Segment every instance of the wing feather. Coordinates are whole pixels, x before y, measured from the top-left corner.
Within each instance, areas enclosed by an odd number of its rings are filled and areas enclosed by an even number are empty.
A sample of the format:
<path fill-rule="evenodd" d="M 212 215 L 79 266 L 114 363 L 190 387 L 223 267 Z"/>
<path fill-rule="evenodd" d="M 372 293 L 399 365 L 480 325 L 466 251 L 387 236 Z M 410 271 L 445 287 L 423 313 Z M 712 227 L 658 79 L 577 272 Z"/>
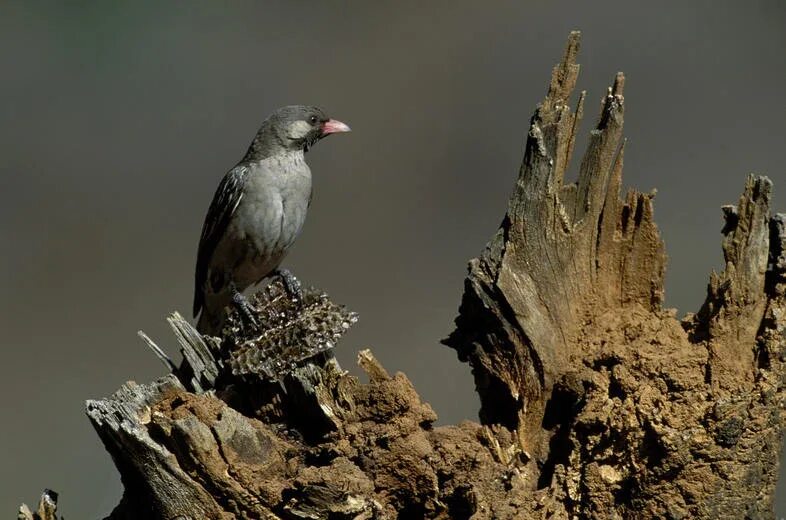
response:
<path fill-rule="evenodd" d="M 224 176 L 215 193 L 207 213 L 203 226 L 198 250 L 195 277 L 195 284 L 193 313 L 196 318 L 204 303 L 204 290 L 209 263 L 212 256 L 242 198 L 246 175 L 248 170 L 245 166 L 237 166 L 231 170 Z"/>

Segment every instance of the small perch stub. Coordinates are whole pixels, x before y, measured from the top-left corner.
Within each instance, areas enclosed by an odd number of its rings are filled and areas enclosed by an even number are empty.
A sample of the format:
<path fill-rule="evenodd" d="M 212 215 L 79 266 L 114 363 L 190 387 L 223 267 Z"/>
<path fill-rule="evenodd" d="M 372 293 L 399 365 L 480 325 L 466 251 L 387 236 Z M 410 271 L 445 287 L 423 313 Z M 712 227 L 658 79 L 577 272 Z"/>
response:
<path fill-rule="evenodd" d="M 254 297 L 259 328 L 251 330 L 231 315 L 221 338 L 202 337 L 177 313 L 169 318 L 184 357 L 178 367 L 147 337 L 142 338 L 172 372 L 150 384 L 128 383 L 110 398 L 89 402 L 87 413 L 120 472 L 125 493 L 108 519 L 303 519 L 736 518 L 771 518 L 784 423 L 786 300 L 786 216 L 770 214 L 772 183 L 765 177 L 749 177 L 737 205 L 724 208 L 723 242 L 725 270 L 711 275 L 706 302 L 698 312 L 681 320 L 662 306 L 666 251 L 653 218 L 653 195 L 632 190 L 621 198 L 623 162 L 624 76 L 619 73 L 606 94 L 575 182 L 565 181 L 583 111 L 585 94 L 570 108 L 578 75 L 579 33 L 571 34 L 563 60 L 554 68 L 547 95 L 532 117 L 520 173 L 501 226 L 478 258 L 471 260 L 455 331 L 444 342 L 471 366 L 481 400 L 480 423 L 435 427 L 436 414 L 402 373 L 390 374 L 367 350 L 360 353 L 359 364 L 369 376 L 366 384 L 342 370 L 331 354 L 335 343 L 357 317 L 314 289 L 301 302 L 291 301 L 281 286 L 274 284 Z M 21 520 L 54 520 L 56 495 L 48 493 L 36 513 L 22 507 Z"/>

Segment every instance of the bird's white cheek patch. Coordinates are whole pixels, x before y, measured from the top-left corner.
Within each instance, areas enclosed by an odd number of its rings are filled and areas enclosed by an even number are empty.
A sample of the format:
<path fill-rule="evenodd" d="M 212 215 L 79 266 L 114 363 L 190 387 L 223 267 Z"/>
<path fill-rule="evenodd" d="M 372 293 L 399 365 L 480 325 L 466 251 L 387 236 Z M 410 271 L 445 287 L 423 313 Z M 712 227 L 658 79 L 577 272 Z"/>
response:
<path fill-rule="evenodd" d="M 311 130 L 311 126 L 307 122 L 303 121 L 295 121 L 289 125 L 288 132 L 288 137 L 291 139 L 298 140 L 304 138 Z"/>

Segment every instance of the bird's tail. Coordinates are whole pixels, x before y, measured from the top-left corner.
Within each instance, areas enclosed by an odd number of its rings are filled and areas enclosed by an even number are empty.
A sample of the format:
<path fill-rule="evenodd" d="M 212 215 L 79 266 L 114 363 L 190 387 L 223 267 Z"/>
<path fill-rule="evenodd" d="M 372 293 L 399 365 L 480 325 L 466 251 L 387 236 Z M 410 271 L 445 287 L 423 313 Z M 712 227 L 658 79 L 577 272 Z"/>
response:
<path fill-rule="evenodd" d="M 227 310 L 225 305 L 212 305 L 206 302 L 201 311 L 196 327 L 197 331 L 204 335 L 217 336 L 221 336 L 227 314 Z"/>

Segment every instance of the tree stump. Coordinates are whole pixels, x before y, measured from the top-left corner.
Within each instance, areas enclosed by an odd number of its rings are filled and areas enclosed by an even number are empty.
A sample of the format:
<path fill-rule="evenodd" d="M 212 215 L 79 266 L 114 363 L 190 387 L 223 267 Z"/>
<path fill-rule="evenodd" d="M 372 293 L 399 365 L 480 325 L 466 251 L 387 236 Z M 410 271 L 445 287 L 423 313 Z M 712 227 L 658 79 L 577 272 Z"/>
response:
<path fill-rule="evenodd" d="M 786 215 L 770 215 L 771 182 L 765 177 L 749 177 L 737 206 L 724 206 L 723 250 L 726 269 L 711 275 L 706 302 L 698 312 L 679 320 L 676 311 L 662 308 L 665 249 L 653 219 L 653 195 L 631 191 L 621 200 L 623 155 L 624 75 L 618 74 L 605 97 L 575 184 L 564 181 L 584 107 L 583 92 L 574 113 L 569 104 L 578 76 L 579 33 L 571 34 L 563 60 L 555 67 L 547 95 L 532 118 L 520 173 L 500 228 L 477 259 L 471 261 L 455 331 L 444 342 L 470 364 L 481 399 L 480 422 L 434 427 L 435 413 L 401 372 L 391 376 L 366 350 L 358 358 L 369 379 L 365 384 L 341 369 L 331 354 L 336 341 L 357 318 L 312 288 L 302 302 L 291 301 L 278 283 L 255 295 L 260 330 L 247 330 L 233 313 L 222 338 L 204 338 L 176 313 L 170 320 L 185 357 L 178 367 L 147 337 L 143 337 L 172 372 L 151 384 L 128 383 L 110 398 L 88 402 L 87 413 L 122 476 L 125 494 L 108 519 L 284 519 L 743 518 L 771 518 L 782 436 L 786 346 Z M 47 491 L 36 514 L 22 506 L 20 520 L 54 520 L 56 495 Z"/>

